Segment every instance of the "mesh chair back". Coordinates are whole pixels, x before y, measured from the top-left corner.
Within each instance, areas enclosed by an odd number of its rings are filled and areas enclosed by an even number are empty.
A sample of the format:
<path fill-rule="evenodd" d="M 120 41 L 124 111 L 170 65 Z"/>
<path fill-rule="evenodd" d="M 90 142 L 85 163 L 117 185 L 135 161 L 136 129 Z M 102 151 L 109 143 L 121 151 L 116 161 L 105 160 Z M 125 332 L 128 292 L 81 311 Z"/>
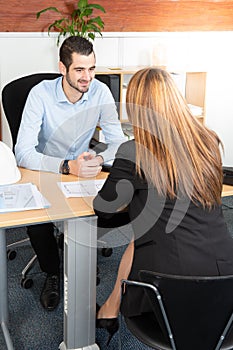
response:
<path fill-rule="evenodd" d="M 13 148 L 14 148 L 16 142 L 18 131 L 20 125 L 22 114 L 27 97 L 31 88 L 43 80 L 47 79 L 48 80 L 55 79 L 61 75 L 58 73 L 38 73 L 19 78 L 9 83 L 3 88 L 2 93 L 2 103 L 5 115 L 8 122 L 11 133 L 12 138 Z"/>
<path fill-rule="evenodd" d="M 120 100 L 120 76 L 116 74 L 97 74 L 96 73 L 95 78 L 104 83 L 108 86 L 118 107 Z"/>

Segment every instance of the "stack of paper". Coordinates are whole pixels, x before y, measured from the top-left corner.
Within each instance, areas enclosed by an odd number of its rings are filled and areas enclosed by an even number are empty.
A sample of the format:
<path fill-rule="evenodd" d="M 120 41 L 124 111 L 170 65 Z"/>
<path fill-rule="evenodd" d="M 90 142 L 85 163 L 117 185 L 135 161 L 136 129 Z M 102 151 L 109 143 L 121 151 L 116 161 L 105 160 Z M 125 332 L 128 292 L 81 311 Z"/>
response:
<path fill-rule="evenodd" d="M 36 209 L 49 208 L 50 204 L 42 195 L 34 184 L 30 183 L 23 184 L 16 184 L 6 185 L 0 186 L 0 213 L 20 211 Z"/>
<path fill-rule="evenodd" d="M 98 192 L 102 187 L 105 181 L 104 179 L 100 180 L 87 180 L 83 181 L 65 182 L 58 182 L 58 186 L 59 186 L 66 198 L 73 197 L 85 197 L 96 196 Z"/>

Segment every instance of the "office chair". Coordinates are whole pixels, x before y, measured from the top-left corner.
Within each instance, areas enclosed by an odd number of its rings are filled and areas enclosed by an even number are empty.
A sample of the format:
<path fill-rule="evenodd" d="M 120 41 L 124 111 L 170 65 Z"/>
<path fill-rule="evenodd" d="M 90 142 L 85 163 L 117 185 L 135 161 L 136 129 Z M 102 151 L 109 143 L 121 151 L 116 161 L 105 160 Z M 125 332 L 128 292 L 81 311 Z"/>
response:
<path fill-rule="evenodd" d="M 4 87 L 2 91 L 2 103 L 4 112 L 11 132 L 13 148 L 13 150 L 16 143 L 18 131 L 20 124 L 23 110 L 26 100 L 31 88 L 43 80 L 47 79 L 52 80 L 62 75 L 58 73 L 36 73 L 13 80 Z M 97 73 L 96 78 L 108 85 L 116 102 L 119 102 L 120 94 L 120 83 L 118 75 L 98 75 Z M 21 283 L 22 287 L 27 289 L 32 287 L 34 281 L 30 278 L 26 276 L 36 260 L 36 256 L 35 254 L 22 271 Z M 30 244 L 29 238 L 27 238 L 14 243 L 7 245 L 7 255 L 9 260 L 16 258 L 16 253 L 15 249 L 26 244 Z M 102 255 L 107 257 L 112 254 L 112 248 L 106 246 L 104 240 L 102 243 Z M 103 150 L 106 146 L 93 140 L 90 146 L 94 147 L 97 152 Z M 58 243 L 59 247 L 63 247 L 63 234 L 57 236 L 58 238 Z M 97 283 L 99 283 L 99 279 L 97 277 Z"/>
<path fill-rule="evenodd" d="M 150 303 L 152 311 L 138 316 L 124 318 L 127 327 L 133 335 L 137 337 L 140 341 L 148 346 L 158 350 L 228 350 L 233 349 L 233 329 L 232 325 L 233 319 L 233 275 L 227 276 L 198 277 L 169 275 L 148 271 L 142 270 L 139 273 L 139 281 L 122 280 L 122 288 L 124 284 L 128 288 L 143 288 Z"/>

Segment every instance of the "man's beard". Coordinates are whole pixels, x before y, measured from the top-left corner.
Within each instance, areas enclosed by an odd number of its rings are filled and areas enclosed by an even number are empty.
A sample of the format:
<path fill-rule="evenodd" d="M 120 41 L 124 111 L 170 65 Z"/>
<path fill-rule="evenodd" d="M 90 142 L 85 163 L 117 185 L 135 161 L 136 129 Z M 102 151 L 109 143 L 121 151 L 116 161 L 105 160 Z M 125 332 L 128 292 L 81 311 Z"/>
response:
<path fill-rule="evenodd" d="M 82 89 L 80 89 L 75 85 L 73 84 L 70 78 L 69 74 L 67 74 L 66 77 L 67 82 L 69 85 L 71 87 L 77 91 L 81 93 L 84 93 L 88 91 L 89 90 L 89 86 L 86 87 Z"/>

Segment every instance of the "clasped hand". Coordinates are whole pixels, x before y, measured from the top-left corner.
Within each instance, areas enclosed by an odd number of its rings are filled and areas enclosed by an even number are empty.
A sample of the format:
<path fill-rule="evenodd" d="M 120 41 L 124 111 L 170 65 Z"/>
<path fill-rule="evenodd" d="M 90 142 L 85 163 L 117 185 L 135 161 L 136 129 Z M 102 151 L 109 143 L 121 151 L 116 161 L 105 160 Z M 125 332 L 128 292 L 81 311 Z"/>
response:
<path fill-rule="evenodd" d="M 82 177 L 94 177 L 98 175 L 101 171 L 102 167 L 100 164 L 103 162 L 103 158 L 100 156 L 94 156 L 96 155 L 89 152 L 84 152 L 74 160 L 69 161 L 70 173 L 77 176 Z"/>

